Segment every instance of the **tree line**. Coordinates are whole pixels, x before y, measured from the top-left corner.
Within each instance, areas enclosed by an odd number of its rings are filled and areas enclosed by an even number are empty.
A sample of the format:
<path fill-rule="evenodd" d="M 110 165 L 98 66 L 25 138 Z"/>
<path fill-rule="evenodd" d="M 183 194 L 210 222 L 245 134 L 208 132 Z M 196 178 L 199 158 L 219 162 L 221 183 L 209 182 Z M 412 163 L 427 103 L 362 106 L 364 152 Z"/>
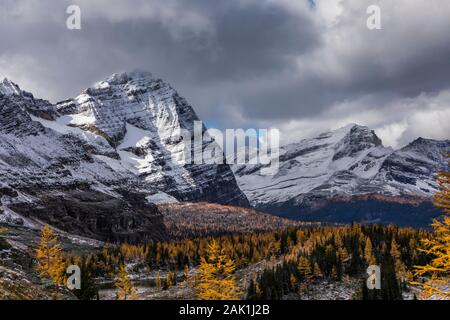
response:
<path fill-rule="evenodd" d="M 167 270 L 167 279 L 157 279 L 156 286 L 165 289 L 176 284 L 176 271 L 183 271 L 186 279 L 190 268 L 198 268 L 197 297 L 201 299 L 281 299 L 288 294 L 306 292 L 315 284 L 323 280 L 339 282 L 349 278 L 362 278 L 361 287 L 355 299 L 380 299 L 391 300 L 402 299 L 402 292 L 412 285 L 422 288 L 421 296 L 450 298 L 449 286 L 450 280 L 450 173 L 442 173 L 439 177 L 440 192 L 436 195 L 435 202 L 445 213 L 442 219 L 432 222 L 433 232 L 410 228 L 400 228 L 394 225 L 384 226 L 364 223 L 330 227 L 293 227 L 283 230 L 259 233 L 206 237 L 168 242 L 160 242 L 137 245 L 124 244 L 118 245 L 107 245 L 98 252 L 80 257 L 75 255 L 64 255 L 56 236 L 49 226 L 43 226 L 40 244 L 36 250 L 37 270 L 42 277 L 51 279 L 56 284 L 63 284 L 65 280 L 65 265 L 76 264 L 82 267 L 82 289 L 74 292 L 80 299 L 93 299 L 97 294 L 95 278 L 108 277 L 115 279 L 119 299 L 137 298 L 136 291 L 129 278 L 127 266 L 132 265 L 135 271 L 146 272 L 153 270 Z M 239 291 L 236 286 L 234 271 L 258 262 L 265 262 L 260 271 L 251 278 L 245 293 Z M 382 288 L 378 290 L 367 290 L 365 283 L 365 273 L 369 265 L 377 265 L 381 267 Z"/>

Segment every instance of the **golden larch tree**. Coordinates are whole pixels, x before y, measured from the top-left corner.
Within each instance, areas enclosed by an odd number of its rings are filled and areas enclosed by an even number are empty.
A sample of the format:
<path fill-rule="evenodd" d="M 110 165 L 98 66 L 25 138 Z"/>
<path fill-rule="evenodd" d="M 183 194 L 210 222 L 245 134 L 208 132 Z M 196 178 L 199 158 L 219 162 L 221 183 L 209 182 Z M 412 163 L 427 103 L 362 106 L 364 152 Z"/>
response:
<path fill-rule="evenodd" d="M 224 249 L 221 249 L 214 239 L 208 246 L 207 251 L 207 258 L 203 257 L 201 259 L 201 263 L 198 270 L 198 274 L 197 297 L 202 300 L 239 300 L 241 295 L 235 280 L 234 273 L 236 268 L 234 262 L 225 254 Z"/>
<path fill-rule="evenodd" d="M 400 247 L 395 239 L 394 238 L 391 242 L 391 247 L 390 254 L 394 261 L 395 272 L 396 274 L 396 278 L 402 282 L 404 282 L 407 278 L 407 273 L 406 268 L 402 261 L 401 256 Z"/>
<path fill-rule="evenodd" d="M 176 284 L 176 282 L 175 273 L 173 272 L 169 272 L 167 273 L 166 282 L 166 287 L 169 288 L 170 288 Z"/>
<path fill-rule="evenodd" d="M 301 256 L 299 260 L 297 268 L 301 276 L 302 280 L 300 284 L 300 289 L 303 290 L 307 290 L 308 286 L 312 283 L 313 277 L 312 269 L 311 264 L 308 258 Z"/>
<path fill-rule="evenodd" d="M 323 277 L 322 271 L 321 270 L 317 262 L 314 265 L 313 269 L 313 273 L 314 277 L 319 278 Z"/>
<path fill-rule="evenodd" d="M 58 285 L 63 285 L 65 278 L 65 271 L 66 265 L 64 256 L 59 242 L 57 236 L 49 225 L 44 225 L 41 230 L 41 236 L 38 248 L 35 250 L 37 262 L 36 270 L 42 278 L 48 278 Z"/>
<path fill-rule="evenodd" d="M 364 257 L 368 265 L 372 265 L 376 264 L 376 259 L 374 255 L 373 254 L 372 247 L 372 243 L 369 237 L 367 237 L 365 245 L 364 253 Z"/>
<path fill-rule="evenodd" d="M 305 282 L 309 283 L 312 280 L 313 276 L 311 265 L 309 259 L 303 256 L 301 256 L 298 263 L 298 267 L 297 265 L 300 274 Z"/>
<path fill-rule="evenodd" d="M 422 298 L 428 298 L 432 297 L 446 299 L 450 299 L 450 172 L 441 172 L 438 177 L 438 181 L 440 188 L 435 197 L 435 205 L 443 209 L 445 213 L 442 221 L 436 219 L 432 224 L 433 230 L 433 234 L 430 238 L 422 240 L 422 247 L 418 249 L 432 257 L 431 262 L 424 266 L 416 266 L 414 272 L 415 276 L 424 278 L 425 282 L 412 282 L 412 284 L 420 286 L 423 290 L 421 294 Z"/>
<path fill-rule="evenodd" d="M 130 279 L 128 273 L 124 264 L 119 265 L 119 269 L 116 282 L 116 287 L 118 290 L 117 295 L 117 299 L 120 300 L 138 300 L 138 297 L 137 292 Z"/>
<path fill-rule="evenodd" d="M 159 291 L 162 287 L 162 282 L 161 277 L 159 271 L 158 273 L 155 280 L 156 287 Z"/>

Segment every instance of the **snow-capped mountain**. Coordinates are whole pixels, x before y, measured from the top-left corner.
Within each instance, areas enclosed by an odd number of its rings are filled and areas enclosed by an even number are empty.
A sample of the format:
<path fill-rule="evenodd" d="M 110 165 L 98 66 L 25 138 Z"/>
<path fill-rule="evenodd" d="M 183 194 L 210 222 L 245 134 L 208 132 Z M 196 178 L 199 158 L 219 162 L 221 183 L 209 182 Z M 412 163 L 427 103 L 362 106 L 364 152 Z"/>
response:
<path fill-rule="evenodd" d="M 233 170 L 227 165 L 186 164 L 182 161 L 186 151 L 194 152 L 195 144 L 190 145 L 177 133 L 182 130 L 193 131 L 194 121 L 199 119 L 190 105 L 167 83 L 146 72 L 133 72 L 113 75 L 85 90 L 78 96 L 55 105 L 35 97 L 7 79 L 0 82 L 0 222 L 19 223 L 34 227 L 44 221 L 64 230 L 100 239 L 131 241 L 146 238 L 163 238 L 167 236 L 162 217 L 155 204 L 183 201 L 201 201 L 242 206 L 251 205 L 260 210 L 297 219 L 345 222 L 362 219 L 413 225 L 426 225 L 430 218 L 438 214 L 429 201 L 437 188 L 435 174 L 447 166 L 446 154 L 450 152 L 450 141 L 434 141 L 420 138 L 399 150 L 384 147 L 375 133 L 366 127 L 352 125 L 283 147 L 280 151 L 280 169 L 275 176 L 261 175 L 260 166 L 248 165 L 234 166 Z M 205 149 L 215 142 L 204 141 L 201 147 Z"/>
<path fill-rule="evenodd" d="M 234 176 L 228 165 L 184 164 L 184 151 L 191 146 L 193 152 L 194 145 L 189 145 L 178 135 L 181 130 L 193 131 L 195 121 L 199 119 L 190 105 L 168 83 L 154 78 L 149 72 L 133 72 L 114 75 L 86 90 L 76 98 L 57 104 L 57 110 L 67 125 L 79 128 L 105 138 L 118 154 L 118 159 L 102 158 L 100 159 L 113 168 L 124 168 L 161 190 L 180 200 L 200 200 L 226 204 L 248 206 L 248 201 L 237 186 Z M 212 142 L 204 141 L 202 148 L 206 148 Z"/>
<path fill-rule="evenodd" d="M 122 239 L 162 238 L 166 235 L 159 212 L 154 204 L 159 201 L 170 202 L 181 200 L 203 201 L 248 206 L 248 201 L 237 185 L 229 165 L 194 165 L 177 162 L 185 146 L 182 140 L 174 140 L 172 133 L 180 128 L 190 130 L 197 117 L 186 101 L 168 84 L 152 77 L 149 73 L 135 72 L 114 75 L 86 90 L 76 98 L 54 105 L 46 101 L 34 98 L 32 94 L 22 91 L 17 85 L 5 79 L 0 85 L 0 221 L 21 222 L 31 225 L 43 221 L 62 229 L 80 234 L 108 240 Z"/>
<path fill-rule="evenodd" d="M 253 166 L 238 166 L 234 169 L 239 185 L 255 208 L 280 215 L 309 220 L 344 221 L 365 219 L 419 225 L 427 222 L 430 216 L 436 215 L 430 204 L 430 200 L 437 188 L 435 177 L 437 172 L 446 168 L 447 164 L 446 156 L 450 151 L 450 141 L 437 141 L 420 138 L 398 151 L 383 146 L 381 140 L 369 128 L 352 124 L 337 130 L 321 134 L 317 137 L 281 147 L 280 154 L 280 171 L 274 176 L 261 175 Z"/>

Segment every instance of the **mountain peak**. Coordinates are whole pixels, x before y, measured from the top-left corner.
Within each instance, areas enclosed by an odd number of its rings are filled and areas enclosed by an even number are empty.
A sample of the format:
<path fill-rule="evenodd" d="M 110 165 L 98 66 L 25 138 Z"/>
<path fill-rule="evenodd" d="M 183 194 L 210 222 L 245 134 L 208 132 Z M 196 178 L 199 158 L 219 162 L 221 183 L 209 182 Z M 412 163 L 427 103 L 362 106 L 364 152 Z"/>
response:
<path fill-rule="evenodd" d="M 444 149 L 448 149 L 449 143 L 450 145 L 450 140 L 438 140 L 430 139 L 419 137 L 404 147 L 399 150 L 400 151 L 418 152 L 425 155 L 430 156 L 439 152 L 438 150 Z M 437 158 L 445 158 L 448 152 L 440 154 Z"/>
<path fill-rule="evenodd" d="M 179 96 L 175 89 L 166 82 L 158 78 L 154 78 L 150 72 L 142 71 L 134 71 L 122 73 L 116 73 L 86 89 L 74 99 L 61 102 L 56 107 L 59 113 L 65 115 L 78 115 L 71 124 L 83 127 L 95 126 L 105 134 L 113 141 L 117 142 L 121 141 L 127 131 L 127 123 L 131 124 L 144 130 L 152 130 L 157 127 L 160 132 L 164 132 L 170 135 L 173 126 L 191 128 L 198 118 L 186 100 Z"/>
<path fill-rule="evenodd" d="M 321 133 L 319 137 L 329 136 L 333 136 L 337 139 L 339 140 L 345 137 L 345 136 L 353 134 L 357 132 L 369 132 L 370 130 L 367 126 L 363 126 L 355 123 L 349 123 L 347 125 Z"/>
<path fill-rule="evenodd" d="M 350 123 L 340 128 L 343 129 L 350 130 L 356 127 L 357 128 L 366 127 L 355 123 Z"/>
<path fill-rule="evenodd" d="M 19 95 L 21 94 L 21 90 L 18 85 L 17 85 L 11 81 L 7 78 L 4 78 L 0 83 L 0 94 L 7 95 Z"/>
<path fill-rule="evenodd" d="M 418 145 L 427 144 L 431 143 L 440 142 L 439 140 L 429 139 L 427 138 L 419 137 L 408 144 L 410 145 Z"/>
<path fill-rule="evenodd" d="M 338 129 L 334 130 L 336 132 L 340 131 L 350 133 L 352 132 L 371 131 L 369 127 L 355 123 L 350 123 Z"/>
<path fill-rule="evenodd" d="M 361 142 L 363 141 L 367 143 L 370 143 L 376 146 L 382 146 L 382 142 L 380 138 L 376 135 L 375 131 L 370 129 L 369 127 L 356 124 L 351 124 L 347 126 L 344 128 L 348 128 L 348 134 L 350 141 L 355 140 L 357 141 L 355 142 Z"/>
<path fill-rule="evenodd" d="M 94 88 L 101 88 L 105 86 L 105 84 L 112 85 L 122 85 L 128 83 L 128 82 L 133 80 L 140 81 L 150 81 L 154 79 L 152 74 L 150 72 L 146 71 L 138 70 L 134 70 L 136 71 L 129 72 L 115 73 L 106 78 L 106 79 L 99 82 L 94 85 Z"/>
<path fill-rule="evenodd" d="M 125 73 L 129 78 L 134 80 L 141 79 L 153 79 L 153 75 L 151 72 L 144 70 L 133 70 L 133 71 Z"/>

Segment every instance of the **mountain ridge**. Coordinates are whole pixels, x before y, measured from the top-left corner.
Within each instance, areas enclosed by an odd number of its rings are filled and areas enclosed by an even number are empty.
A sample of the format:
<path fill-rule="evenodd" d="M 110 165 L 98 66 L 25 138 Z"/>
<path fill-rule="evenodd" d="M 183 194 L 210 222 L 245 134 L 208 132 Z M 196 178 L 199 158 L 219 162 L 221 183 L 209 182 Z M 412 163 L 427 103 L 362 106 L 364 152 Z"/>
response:
<path fill-rule="evenodd" d="M 167 239 L 168 235 L 162 222 L 162 216 L 158 209 L 149 199 L 155 196 L 175 197 L 180 200 L 205 201 L 248 206 L 248 201 L 236 184 L 234 176 L 228 165 L 186 165 L 170 160 L 177 157 L 183 149 L 183 142 L 170 140 L 172 131 L 181 128 L 192 129 L 192 122 L 198 118 L 192 108 L 168 84 L 145 73 L 116 74 L 86 90 L 78 97 L 57 105 L 38 99 L 9 81 L 2 81 L 0 92 L 0 200 L 0 221 L 32 224 L 33 220 L 45 222 L 63 230 L 102 240 L 135 242 L 153 239 Z"/>
<path fill-rule="evenodd" d="M 225 205 L 252 206 L 258 210 L 296 219 L 349 222 L 348 214 L 335 208 L 341 206 L 352 212 L 352 201 L 362 208 L 367 205 L 368 213 L 356 213 L 351 219 L 366 218 L 399 223 L 389 218 L 399 208 L 383 207 L 390 203 L 413 209 L 429 201 L 437 188 L 434 176 L 438 171 L 446 168 L 445 154 L 450 152 L 450 141 L 418 138 L 398 150 L 383 146 L 381 139 L 369 127 L 352 124 L 280 147 L 280 169 L 274 176 L 260 175 L 261 165 L 209 165 L 184 164 L 180 160 L 187 147 L 182 139 L 175 139 L 177 130 L 193 131 L 193 122 L 199 119 L 191 105 L 166 82 L 147 72 L 137 71 L 112 75 L 84 90 L 76 97 L 53 104 L 33 96 L 8 79 L 0 82 L 0 192 L 3 210 L 0 220 L 27 220 L 29 216 L 53 222 L 63 229 L 64 223 L 81 234 L 102 239 L 106 237 L 132 238 L 138 224 L 145 224 L 140 232 L 146 232 L 155 220 L 161 220 L 161 215 L 152 204 L 171 203 L 178 201 L 211 202 Z M 115 203 L 120 209 L 118 215 L 108 220 L 104 202 Z M 437 215 L 429 206 L 420 223 Z M 63 219 L 59 221 L 55 216 L 46 217 L 49 206 Z M 208 147 L 214 141 L 204 141 L 202 148 Z M 152 212 L 151 218 L 144 218 L 144 212 Z M 159 236 L 164 237 L 165 230 L 161 227 Z M 118 222 L 124 217 L 126 222 Z"/>
<path fill-rule="evenodd" d="M 431 199 L 438 187 L 435 177 L 438 172 L 447 168 L 446 156 L 450 151 L 450 140 L 436 140 L 420 138 L 397 150 L 385 147 L 374 131 L 364 126 L 352 124 L 333 131 L 326 132 L 312 138 L 282 146 L 280 150 L 280 170 L 277 175 L 270 177 L 259 175 L 253 166 L 235 166 L 234 170 L 239 184 L 253 206 L 259 210 L 290 218 L 336 222 L 349 222 L 362 219 L 378 217 L 380 221 L 402 223 L 395 214 L 402 210 L 392 205 L 403 203 L 404 206 L 416 211 L 418 203 L 426 203 L 424 218 L 418 220 L 419 225 L 426 224 L 430 218 L 440 214 L 431 206 Z M 352 198 L 359 208 L 353 216 L 343 210 L 354 211 L 350 205 Z M 402 198 L 415 198 L 413 204 L 398 200 Z M 365 203 L 368 213 L 361 212 Z M 337 209 L 341 204 L 342 210 Z"/>

